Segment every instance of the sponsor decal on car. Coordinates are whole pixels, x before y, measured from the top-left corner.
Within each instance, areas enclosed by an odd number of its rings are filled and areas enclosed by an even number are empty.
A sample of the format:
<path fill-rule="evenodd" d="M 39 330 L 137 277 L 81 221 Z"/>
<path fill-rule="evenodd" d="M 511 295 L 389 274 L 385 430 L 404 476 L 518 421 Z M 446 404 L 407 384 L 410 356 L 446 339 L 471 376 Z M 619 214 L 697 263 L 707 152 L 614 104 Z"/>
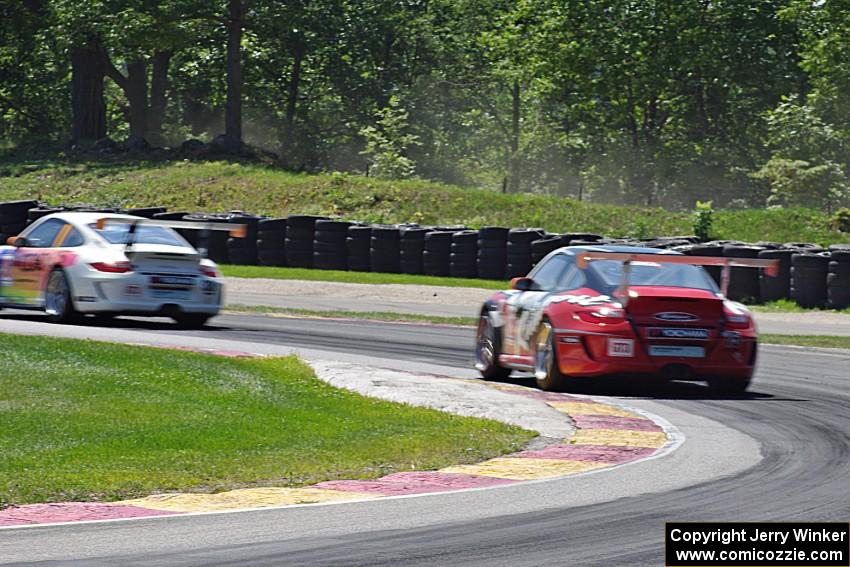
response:
<path fill-rule="evenodd" d="M 694 321 L 699 319 L 699 317 L 693 314 L 681 312 L 662 312 L 654 314 L 654 318 L 658 320 L 665 321 Z"/>
<path fill-rule="evenodd" d="M 654 338 L 694 339 L 706 340 L 709 338 L 710 334 L 709 330 L 705 329 L 671 328 L 649 328 L 649 337 Z"/>

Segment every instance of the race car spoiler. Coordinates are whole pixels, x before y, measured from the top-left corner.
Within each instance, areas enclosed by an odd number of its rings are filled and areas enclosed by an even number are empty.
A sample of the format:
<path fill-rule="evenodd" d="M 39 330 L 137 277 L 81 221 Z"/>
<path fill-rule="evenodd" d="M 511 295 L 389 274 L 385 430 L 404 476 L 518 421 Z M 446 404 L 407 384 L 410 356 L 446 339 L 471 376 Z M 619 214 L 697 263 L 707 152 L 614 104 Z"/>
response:
<path fill-rule="evenodd" d="M 247 227 L 243 224 L 218 223 L 199 221 L 185 221 L 158 219 L 110 217 L 104 217 L 97 220 L 95 225 L 98 230 L 102 230 L 107 223 L 128 224 L 128 236 L 124 251 L 132 250 L 137 225 L 166 227 L 176 229 L 201 230 L 200 241 L 195 248 L 206 258 L 208 250 L 209 231 L 227 231 L 232 238 L 243 238 L 247 236 Z"/>
<path fill-rule="evenodd" d="M 96 226 L 98 230 L 102 230 L 107 223 L 129 224 L 131 227 L 130 231 L 135 233 L 135 226 L 142 224 L 146 226 L 158 226 L 179 229 L 206 230 L 207 231 L 224 231 L 229 232 L 230 236 L 236 238 L 243 238 L 247 236 L 247 232 L 246 225 L 242 224 L 218 223 L 198 221 L 184 221 L 140 218 L 138 219 L 132 219 L 117 217 L 104 217 L 96 220 Z"/>
<path fill-rule="evenodd" d="M 696 256 L 690 256 L 674 254 L 621 253 L 619 252 L 599 252 L 587 251 L 576 254 L 578 268 L 586 269 L 590 260 L 614 260 L 623 262 L 623 275 L 620 290 L 624 299 L 628 297 L 627 291 L 630 268 L 633 262 L 664 263 L 708 266 L 719 266 L 723 268 L 721 280 L 721 288 L 723 295 L 727 294 L 730 277 L 732 267 L 758 268 L 763 269 L 765 274 L 771 277 L 778 276 L 779 260 Z"/>

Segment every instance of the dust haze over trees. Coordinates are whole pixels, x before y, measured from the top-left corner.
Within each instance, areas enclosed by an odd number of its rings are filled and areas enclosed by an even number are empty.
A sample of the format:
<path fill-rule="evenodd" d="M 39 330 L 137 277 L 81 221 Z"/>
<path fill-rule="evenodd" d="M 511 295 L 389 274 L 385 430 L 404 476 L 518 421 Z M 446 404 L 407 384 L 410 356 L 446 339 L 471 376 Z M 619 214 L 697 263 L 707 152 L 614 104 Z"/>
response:
<path fill-rule="evenodd" d="M 4 146 L 61 145 L 72 139 L 81 149 L 106 136 L 144 146 L 177 145 L 190 137 L 208 141 L 222 134 L 236 148 L 242 142 L 276 152 L 285 167 L 305 171 L 335 170 L 419 177 L 510 192 L 531 191 L 609 202 L 685 207 L 711 198 L 717 206 L 803 205 L 826 209 L 846 203 L 850 177 L 850 0 L 688 0 L 395 0 L 5 0 L 0 6 L 0 136 Z"/>

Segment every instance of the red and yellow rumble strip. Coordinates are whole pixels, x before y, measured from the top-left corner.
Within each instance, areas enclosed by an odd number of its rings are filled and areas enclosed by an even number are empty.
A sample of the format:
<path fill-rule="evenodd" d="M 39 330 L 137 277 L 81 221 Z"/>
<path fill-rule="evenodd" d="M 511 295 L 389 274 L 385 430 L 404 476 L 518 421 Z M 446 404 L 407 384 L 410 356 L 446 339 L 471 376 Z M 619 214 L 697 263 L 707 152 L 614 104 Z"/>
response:
<path fill-rule="evenodd" d="M 668 436 L 661 426 L 643 416 L 618 407 L 571 395 L 539 391 L 517 386 L 494 384 L 494 388 L 512 394 L 539 400 L 569 416 L 576 426 L 575 434 L 561 443 L 538 450 L 525 451 L 475 464 L 451 466 L 438 471 L 397 473 L 372 480 L 335 480 L 298 488 L 274 487 L 242 489 L 213 494 L 187 493 L 157 494 L 141 498 L 111 503 L 64 503 L 27 505 L 0 510 L 0 527 L 63 522 L 99 520 L 308 504 L 360 500 L 392 496 L 422 494 L 498 486 L 532 480 L 551 479 L 617 465 L 649 457 L 669 442 Z M 225 353 L 232 357 L 240 353 Z"/>

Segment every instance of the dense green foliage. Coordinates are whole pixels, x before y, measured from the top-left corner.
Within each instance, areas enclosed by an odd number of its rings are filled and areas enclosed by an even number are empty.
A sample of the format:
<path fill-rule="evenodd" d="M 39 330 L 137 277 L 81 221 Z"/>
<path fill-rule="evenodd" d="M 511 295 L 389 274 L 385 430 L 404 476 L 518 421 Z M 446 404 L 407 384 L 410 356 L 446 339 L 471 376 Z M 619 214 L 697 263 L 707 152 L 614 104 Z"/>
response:
<path fill-rule="evenodd" d="M 320 214 L 377 223 L 465 224 L 474 227 L 489 225 L 542 228 L 551 232 L 591 232 L 611 236 L 649 237 L 693 234 L 693 215 L 683 212 L 675 213 L 659 208 L 614 206 L 545 195 L 501 194 L 484 190 L 468 189 L 420 180 L 387 181 L 338 173 L 317 175 L 297 174 L 261 165 L 219 162 L 129 162 L 61 160 L 0 161 L 0 200 L 38 198 L 53 204 L 74 203 L 133 206 L 163 205 L 177 211 L 215 211 L 242 210 L 263 215 Z M 722 210 L 712 214 L 712 237 L 744 241 L 809 242 L 828 244 L 850 241 L 849 235 L 833 229 L 828 215 L 804 207 L 766 209 Z"/>
<path fill-rule="evenodd" d="M 282 2 L 267 0 L 128 0 L 22 0 L 2 4 L 0 40 L 0 139 L 15 145 L 45 139 L 60 143 L 72 136 L 72 59 L 90 62 L 75 71 L 104 64 L 107 134 L 121 140 L 131 131 L 144 132 L 153 143 L 177 144 L 191 136 L 209 139 L 223 131 L 228 84 L 240 82 L 244 141 L 276 151 L 287 168 L 302 170 L 336 170 L 394 177 L 416 176 L 458 185 L 555 194 L 602 202 L 691 209 L 696 200 L 712 200 L 719 208 L 773 205 L 832 209 L 847 200 L 850 159 L 850 24 L 848 0 L 724 0 L 717 2 L 658 0 L 592 0 L 584 3 L 555 0 L 410 0 L 329 0 Z M 241 77 L 226 72 L 227 44 L 235 27 L 241 28 Z M 234 21 L 232 7 L 243 9 L 244 17 Z"/>
<path fill-rule="evenodd" d="M 3 335 L 4 354 L 0 366 L 0 507 L 27 502 L 109 500 L 171 490 L 214 491 L 247 486 L 298 486 L 336 478 L 371 478 L 403 470 L 426 470 L 463 462 L 474 462 L 518 449 L 533 433 L 488 420 L 465 418 L 433 410 L 370 399 L 330 386 L 316 379 L 310 368 L 294 358 L 235 359 L 175 351 L 48 338 Z"/>

